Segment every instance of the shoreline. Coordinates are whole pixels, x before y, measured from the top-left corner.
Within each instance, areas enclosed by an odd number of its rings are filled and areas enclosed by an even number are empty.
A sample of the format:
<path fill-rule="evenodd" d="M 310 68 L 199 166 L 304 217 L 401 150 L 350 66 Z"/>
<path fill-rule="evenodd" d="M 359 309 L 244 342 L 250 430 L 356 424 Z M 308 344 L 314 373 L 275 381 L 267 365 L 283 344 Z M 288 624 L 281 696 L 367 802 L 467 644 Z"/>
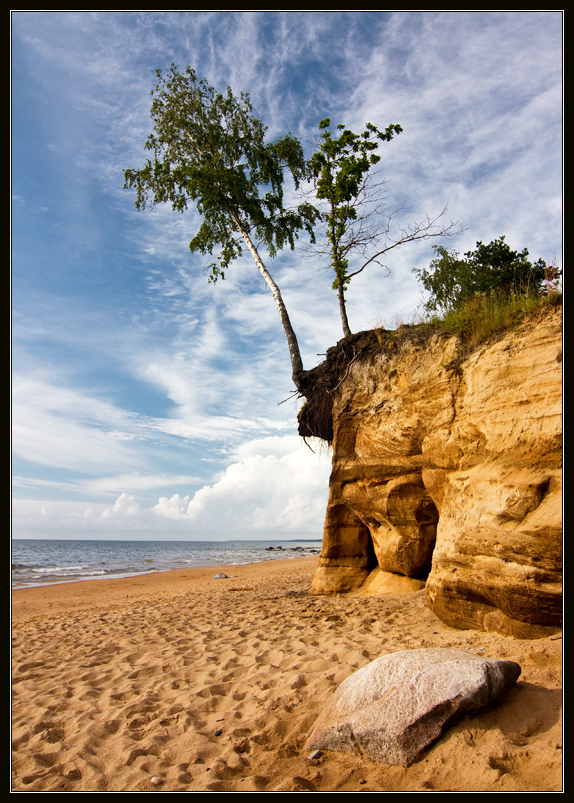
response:
<path fill-rule="evenodd" d="M 51 603 L 66 603 L 70 600 L 78 601 L 93 598 L 97 602 L 105 594 L 105 603 L 117 596 L 120 600 L 124 598 L 127 586 L 130 591 L 129 596 L 137 595 L 145 596 L 149 591 L 148 586 L 155 586 L 154 591 L 174 591 L 186 583 L 202 584 L 213 581 L 215 590 L 224 581 L 215 579 L 215 573 L 227 573 L 229 580 L 237 579 L 240 575 L 236 570 L 271 564 L 290 564 L 294 561 L 301 562 L 309 562 L 315 566 L 318 562 L 318 556 L 295 556 L 290 558 L 269 559 L 242 564 L 226 564 L 167 569 L 132 575 L 86 578 L 75 580 L 66 580 L 50 583 L 12 588 L 12 605 L 20 603 L 20 593 L 33 592 L 38 598 L 38 604 L 42 604 L 47 596 L 53 597 Z M 251 577 L 251 571 L 246 571 L 244 576 Z M 57 593 L 57 589 L 62 589 L 61 594 Z M 41 593 L 43 589 L 47 590 L 46 594 Z M 268 573 L 263 569 L 263 576 Z M 261 573 L 256 571 L 257 577 Z"/>
<path fill-rule="evenodd" d="M 181 543 L 189 544 L 192 552 L 196 550 L 194 558 L 187 558 L 182 555 L 170 557 L 160 553 L 139 561 L 141 563 L 154 563 L 158 565 L 147 567 L 138 565 L 113 568 L 114 561 L 137 564 L 138 560 L 134 555 L 91 555 L 85 566 L 65 565 L 61 556 L 39 554 L 40 562 L 34 569 L 29 565 L 16 563 L 12 554 L 12 589 L 28 588 L 91 580 L 104 580 L 121 579 L 180 569 L 225 566 L 241 566 L 250 563 L 320 556 L 322 542 L 318 539 L 297 539 L 276 541 L 277 546 L 260 546 L 269 543 L 270 538 L 258 541 L 246 541 L 232 540 L 213 542 L 192 541 L 188 542 L 128 541 L 109 541 L 114 544 L 126 544 L 151 545 L 155 547 L 160 544 Z M 220 545 L 224 546 L 230 544 L 250 545 L 250 551 L 246 554 L 236 554 L 230 562 L 223 559 L 232 555 L 217 555 L 215 561 L 208 554 L 197 553 L 197 547 Z M 25 555 L 19 554 L 20 559 L 34 562 L 35 555 Z M 75 546 L 82 546 L 90 541 L 69 540 Z M 17 576 L 27 569 L 30 576 L 23 579 Z M 82 573 L 70 573 L 72 569 L 82 568 Z M 39 540 L 43 546 L 50 545 L 51 541 Z M 42 574 L 52 575 L 51 579 L 43 579 Z M 79 555 L 77 561 L 85 561 L 85 556 Z M 298 544 L 298 546 L 281 546 L 289 543 Z M 108 542 L 93 541 L 100 546 Z M 104 561 L 109 565 L 103 569 Z M 261 548 L 255 550 L 255 543 Z M 18 539 L 23 543 L 27 539 Z M 54 543 L 66 542 L 62 540 Z"/>
<path fill-rule="evenodd" d="M 77 581 L 13 589 L 13 791 L 561 791 L 561 639 L 557 637 L 528 642 L 476 631 L 457 631 L 444 625 L 426 606 L 424 592 L 380 597 L 308 595 L 318 556 L 257 561 L 249 564 L 185 568 L 123 578 Z M 517 661 L 522 666 L 521 678 L 496 709 L 461 719 L 410 768 L 394 767 L 337 751 L 310 761 L 304 747 L 306 736 L 327 699 L 345 678 L 382 654 L 421 647 L 449 647 Z M 218 570 L 230 575 L 226 580 L 213 579 Z"/>

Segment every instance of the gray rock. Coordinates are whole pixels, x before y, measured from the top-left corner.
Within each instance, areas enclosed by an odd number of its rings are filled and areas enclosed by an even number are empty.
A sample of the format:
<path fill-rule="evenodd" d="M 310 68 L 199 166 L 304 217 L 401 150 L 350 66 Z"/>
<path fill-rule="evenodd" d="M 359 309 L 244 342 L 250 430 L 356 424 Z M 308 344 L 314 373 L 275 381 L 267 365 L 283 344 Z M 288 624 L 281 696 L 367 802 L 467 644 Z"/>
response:
<path fill-rule="evenodd" d="M 471 653 L 448 649 L 420 649 L 402 651 L 384 656 L 370 663 L 345 680 L 324 706 L 305 745 L 305 749 L 341 750 L 365 754 L 368 758 L 407 767 L 458 717 L 477 711 L 502 698 L 520 676 L 521 668 L 516 662 L 484 658 Z"/>
<path fill-rule="evenodd" d="M 217 573 L 214 577 L 213 579 L 228 579 L 228 575 L 227 575 L 224 573 Z"/>

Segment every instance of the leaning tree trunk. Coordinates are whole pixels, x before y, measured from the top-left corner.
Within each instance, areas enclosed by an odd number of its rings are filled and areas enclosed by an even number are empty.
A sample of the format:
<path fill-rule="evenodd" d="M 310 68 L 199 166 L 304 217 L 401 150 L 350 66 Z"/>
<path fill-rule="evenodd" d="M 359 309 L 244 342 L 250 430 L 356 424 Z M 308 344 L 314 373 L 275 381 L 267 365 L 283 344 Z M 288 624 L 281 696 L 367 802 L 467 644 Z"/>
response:
<path fill-rule="evenodd" d="M 233 215 L 234 222 L 254 259 L 256 264 L 266 283 L 271 290 L 276 305 L 278 310 L 283 328 L 288 344 L 292 368 L 292 378 L 296 388 L 301 393 L 304 370 L 297 339 L 279 289 L 260 257 L 256 247 L 237 217 Z"/>
<path fill-rule="evenodd" d="M 339 279 L 337 291 L 338 290 L 339 305 L 341 318 L 344 337 L 350 337 L 352 333 L 349 326 L 347 314 L 346 309 L 346 303 L 344 295 L 344 286 L 343 282 Z"/>

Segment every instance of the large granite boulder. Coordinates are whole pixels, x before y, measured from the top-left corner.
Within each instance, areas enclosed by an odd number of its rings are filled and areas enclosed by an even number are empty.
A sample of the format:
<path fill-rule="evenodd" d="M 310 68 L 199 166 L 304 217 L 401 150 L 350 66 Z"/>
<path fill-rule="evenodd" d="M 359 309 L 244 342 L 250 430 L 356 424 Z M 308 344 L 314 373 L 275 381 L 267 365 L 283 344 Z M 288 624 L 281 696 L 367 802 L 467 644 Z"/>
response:
<path fill-rule="evenodd" d="M 471 653 L 448 649 L 418 649 L 389 654 L 370 663 L 346 679 L 327 702 L 316 722 L 306 744 L 306 749 L 338 750 L 361 753 L 372 759 L 394 765 L 408 766 L 460 716 L 478 711 L 500 700 L 517 680 L 522 670 L 516 662 L 483 658 Z"/>
<path fill-rule="evenodd" d="M 442 620 L 454 627 L 493 630 L 523 638 L 543 636 L 555 631 L 561 622 L 561 503 L 562 323 L 561 307 L 549 307 L 498 338 L 481 345 L 461 360 L 459 336 L 413 332 L 361 334 L 361 340 L 344 346 L 352 357 L 329 393 L 333 426 L 333 463 L 320 562 L 312 586 L 311 593 L 380 592 L 381 584 L 373 581 L 373 572 L 401 575 L 414 591 L 426 583 L 428 603 Z"/>

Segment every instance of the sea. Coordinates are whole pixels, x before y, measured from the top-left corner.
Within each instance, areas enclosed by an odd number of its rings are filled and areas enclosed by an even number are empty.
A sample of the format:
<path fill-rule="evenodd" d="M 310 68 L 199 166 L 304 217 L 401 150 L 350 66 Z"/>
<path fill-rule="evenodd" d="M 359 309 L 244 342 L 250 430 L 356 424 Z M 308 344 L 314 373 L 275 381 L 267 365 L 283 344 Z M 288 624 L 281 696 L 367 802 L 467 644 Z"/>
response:
<path fill-rule="evenodd" d="M 145 541 L 12 539 L 12 588 L 54 584 L 89 579 L 125 577 L 183 568 L 223 565 L 238 565 L 262 561 L 316 555 L 321 551 L 321 540 L 245 541 Z"/>

